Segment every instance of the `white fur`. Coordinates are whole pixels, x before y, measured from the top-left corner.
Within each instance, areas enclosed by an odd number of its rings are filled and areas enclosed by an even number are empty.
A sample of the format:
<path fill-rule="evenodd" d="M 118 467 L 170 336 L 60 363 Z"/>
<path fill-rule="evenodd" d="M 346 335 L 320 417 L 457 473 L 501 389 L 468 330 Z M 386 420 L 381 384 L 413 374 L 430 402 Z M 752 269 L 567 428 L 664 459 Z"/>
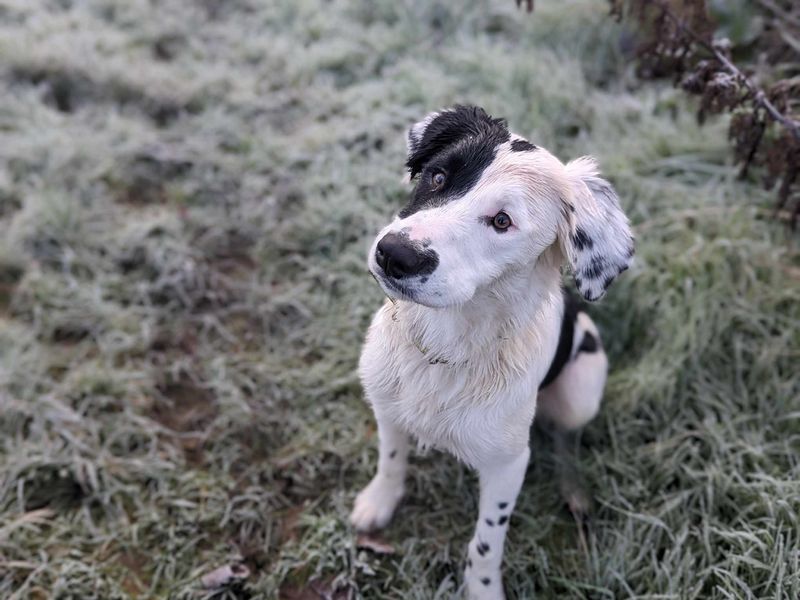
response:
<path fill-rule="evenodd" d="M 598 413 L 607 376 L 608 362 L 606 353 L 600 350 L 593 353 L 578 353 L 565 366 L 558 378 L 539 392 L 537 403 L 537 417 L 551 426 L 568 431 L 577 430 L 589 423 Z M 579 313 L 575 330 L 575 341 L 573 348 L 578 347 L 586 331 L 591 332 L 599 340 L 599 334 L 593 322 L 585 313 Z"/>
<path fill-rule="evenodd" d="M 564 236 L 566 253 L 573 271 L 578 289 L 587 300 L 596 301 L 604 295 L 609 284 L 623 271 L 629 267 L 632 257 L 633 243 L 628 220 L 621 208 L 618 196 L 612 186 L 599 176 L 596 160 L 591 157 L 585 156 L 566 164 L 566 171 L 573 187 L 573 204 L 575 210 L 569 224 L 569 236 Z M 576 247 L 573 236 L 579 229 L 591 238 L 591 245 L 583 248 Z M 598 268 L 597 274 L 587 275 L 594 267 Z"/>
<path fill-rule="evenodd" d="M 379 233 L 369 253 L 369 267 L 390 298 L 377 312 L 367 334 L 359 366 L 366 397 L 377 418 L 380 442 L 378 471 L 372 481 L 358 496 L 350 520 L 359 530 L 385 526 L 402 495 L 410 435 L 422 444 L 448 451 L 479 471 L 481 489 L 479 516 L 474 537 L 469 546 L 465 581 L 468 597 L 483 599 L 504 598 L 500 568 L 508 521 L 524 477 L 529 455 L 529 430 L 537 409 L 537 392 L 556 351 L 563 309 L 560 267 L 566 257 L 582 269 L 582 254 L 571 245 L 569 237 L 578 224 L 597 238 L 593 256 L 609 251 L 608 263 L 616 265 L 631 236 L 618 204 L 595 199 L 611 186 L 599 179 L 588 161 L 573 163 L 566 167 L 546 151 L 512 152 L 506 143 L 475 185 L 462 199 L 393 221 Z M 542 394 L 548 405 L 547 415 L 557 428 L 570 429 L 582 426 L 596 414 L 605 380 L 607 360 L 603 352 L 577 355 Z M 436 251 L 440 263 L 433 273 L 404 282 L 402 290 L 384 277 L 374 258 L 377 242 L 388 232 L 400 232 Z M 503 210 L 512 217 L 513 226 L 501 235 L 481 221 Z M 418 143 L 435 114 L 410 129 L 409 145 Z M 576 348 L 584 331 L 598 332 L 585 313 L 576 325 Z"/>

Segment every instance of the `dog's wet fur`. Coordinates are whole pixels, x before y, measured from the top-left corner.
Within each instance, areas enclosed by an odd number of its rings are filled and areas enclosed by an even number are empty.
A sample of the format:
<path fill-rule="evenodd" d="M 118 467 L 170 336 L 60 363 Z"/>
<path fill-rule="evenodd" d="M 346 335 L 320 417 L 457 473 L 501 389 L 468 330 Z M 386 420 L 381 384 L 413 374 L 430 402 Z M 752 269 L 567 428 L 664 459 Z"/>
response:
<path fill-rule="evenodd" d="M 444 449 L 479 471 L 481 485 L 479 516 L 466 563 L 465 588 L 470 598 L 491 599 L 504 598 L 500 569 L 505 535 L 528 462 L 530 429 L 533 419 L 556 435 L 575 435 L 598 413 L 609 366 L 598 330 L 578 299 L 561 288 L 561 265 L 569 264 L 578 290 L 586 301 L 599 300 L 616 277 L 631 265 L 634 240 L 614 189 L 598 174 L 594 160 L 584 156 L 565 165 L 546 150 L 511 132 L 503 119 L 494 118 L 477 106 L 456 106 L 430 114 L 408 130 L 406 166 L 415 188 L 397 217 L 378 234 L 368 254 L 368 268 L 390 299 L 375 315 L 364 344 L 359 369 L 366 397 L 375 412 L 380 439 L 377 475 L 358 496 L 350 519 L 359 530 L 385 526 L 403 494 L 410 438 L 425 446 Z"/>

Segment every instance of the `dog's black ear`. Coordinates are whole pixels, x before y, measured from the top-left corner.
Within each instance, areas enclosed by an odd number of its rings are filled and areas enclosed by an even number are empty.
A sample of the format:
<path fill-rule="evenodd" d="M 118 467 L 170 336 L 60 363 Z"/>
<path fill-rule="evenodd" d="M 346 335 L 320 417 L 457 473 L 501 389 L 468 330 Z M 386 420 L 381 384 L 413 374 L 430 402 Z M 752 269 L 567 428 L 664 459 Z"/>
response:
<path fill-rule="evenodd" d="M 622 209 L 617 194 L 609 182 L 600 177 L 595 160 L 590 157 L 583 157 L 570 162 L 566 167 L 573 193 L 568 212 L 568 230 L 562 234 L 562 243 L 572 268 L 576 285 L 581 294 L 589 301 L 599 300 L 616 277 L 630 267 L 634 252 L 634 241 L 627 218 Z"/>
<path fill-rule="evenodd" d="M 477 136 L 490 131 L 499 129 L 507 133 L 507 125 L 505 119 L 494 119 L 481 107 L 457 105 L 453 107 L 430 113 L 422 120 L 413 125 L 408 132 L 407 139 L 408 155 L 406 165 L 412 179 L 421 172 L 428 161 L 445 148 L 469 136 Z"/>

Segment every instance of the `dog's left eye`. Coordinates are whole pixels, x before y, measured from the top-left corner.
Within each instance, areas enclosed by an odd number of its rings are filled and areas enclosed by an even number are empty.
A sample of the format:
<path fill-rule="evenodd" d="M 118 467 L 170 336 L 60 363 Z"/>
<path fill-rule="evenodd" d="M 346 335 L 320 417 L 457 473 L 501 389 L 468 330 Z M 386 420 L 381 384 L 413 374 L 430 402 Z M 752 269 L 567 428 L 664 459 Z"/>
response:
<path fill-rule="evenodd" d="M 492 224 L 495 229 L 502 231 L 507 229 L 512 225 L 511 219 L 507 213 L 503 212 L 499 212 L 493 217 Z"/>
<path fill-rule="evenodd" d="M 433 191 L 435 191 L 442 187 L 445 183 L 446 177 L 444 173 L 440 171 L 437 171 L 432 174 L 431 179 L 431 186 Z"/>

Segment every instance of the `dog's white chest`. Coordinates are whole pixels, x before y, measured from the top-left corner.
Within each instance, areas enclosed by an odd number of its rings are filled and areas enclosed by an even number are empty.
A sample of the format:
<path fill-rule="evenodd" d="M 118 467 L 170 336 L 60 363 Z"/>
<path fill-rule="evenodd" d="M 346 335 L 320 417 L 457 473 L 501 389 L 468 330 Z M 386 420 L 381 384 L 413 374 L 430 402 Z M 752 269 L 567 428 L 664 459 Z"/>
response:
<path fill-rule="evenodd" d="M 371 403 L 378 414 L 401 427 L 424 445 L 446 450 L 465 462 L 474 465 L 492 455 L 502 455 L 525 447 L 536 404 L 537 385 L 542 375 L 538 366 L 517 362 L 515 348 L 497 347 L 475 355 L 473 360 L 462 355 L 456 360 L 427 351 L 398 333 L 398 322 L 391 320 L 391 308 L 383 308 L 376 316 L 365 344 L 360 366 L 361 375 Z M 523 355 L 531 356 L 529 347 Z"/>

